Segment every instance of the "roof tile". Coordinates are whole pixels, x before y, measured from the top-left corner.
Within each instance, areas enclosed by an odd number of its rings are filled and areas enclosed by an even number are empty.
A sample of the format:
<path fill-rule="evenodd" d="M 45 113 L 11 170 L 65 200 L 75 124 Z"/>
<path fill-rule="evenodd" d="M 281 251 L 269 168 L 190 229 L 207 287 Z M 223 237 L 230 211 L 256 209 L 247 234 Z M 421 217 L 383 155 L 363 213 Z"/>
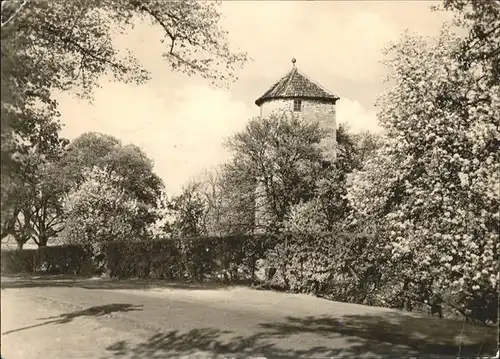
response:
<path fill-rule="evenodd" d="M 267 100 L 285 98 L 310 98 L 328 100 L 334 102 L 339 99 L 337 96 L 331 93 L 318 84 L 314 82 L 304 74 L 298 71 L 296 67 L 295 67 L 276 83 L 263 95 L 255 101 L 255 104 L 259 106 Z"/>

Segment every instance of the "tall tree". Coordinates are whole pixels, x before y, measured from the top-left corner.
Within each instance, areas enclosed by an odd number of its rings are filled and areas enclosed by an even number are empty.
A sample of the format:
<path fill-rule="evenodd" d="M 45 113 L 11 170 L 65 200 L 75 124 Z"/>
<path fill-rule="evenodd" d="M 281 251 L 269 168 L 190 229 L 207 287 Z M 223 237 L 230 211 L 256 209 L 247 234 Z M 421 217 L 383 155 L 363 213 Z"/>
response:
<path fill-rule="evenodd" d="M 263 185 L 269 213 L 272 218 L 271 225 L 280 227 L 286 219 L 292 206 L 310 198 L 313 194 L 316 175 L 320 170 L 323 162 L 323 158 L 319 144 L 325 134 L 316 123 L 307 123 L 295 117 L 289 117 L 285 114 L 275 114 L 268 118 L 251 120 L 245 130 L 233 136 L 227 143 L 228 148 L 234 152 L 235 160 L 232 164 L 236 173 L 242 173 L 253 179 L 259 179 Z"/>
<path fill-rule="evenodd" d="M 70 184 L 64 176 L 59 160 L 38 165 L 37 171 L 32 174 L 32 178 L 26 182 L 29 193 L 25 198 L 26 202 L 22 210 L 24 217 L 24 222 L 28 221 L 29 227 L 32 233 L 31 237 L 34 242 L 40 247 L 46 246 L 49 240 L 57 236 L 60 231 L 64 228 L 64 215 L 63 206 L 64 198 L 70 188 Z"/>
<path fill-rule="evenodd" d="M 208 235 L 221 236 L 239 233 L 240 234 L 244 233 L 248 234 L 253 232 L 255 222 L 254 218 L 255 204 L 255 188 L 256 184 L 254 179 L 243 172 L 236 159 L 232 159 L 211 171 L 207 171 L 200 176 L 197 180 L 196 190 L 204 204 L 205 210 L 205 222 L 206 230 Z"/>
<path fill-rule="evenodd" d="M 500 0 L 485 1 L 467 0 L 443 0 L 443 7 L 437 7 L 436 10 L 444 9 L 454 12 L 454 24 L 457 26 L 466 30 L 466 38 L 460 44 L 457 50 L 463 56 L 459 56 L 458 64 L 464 69 L 468 69 L 479 62 L 488 69 L 489 73 L 487 83 L 494 85 L 500 83 L 500 49 L 498 45 L 498 39 L 500 32 L 499 24 Z"/>

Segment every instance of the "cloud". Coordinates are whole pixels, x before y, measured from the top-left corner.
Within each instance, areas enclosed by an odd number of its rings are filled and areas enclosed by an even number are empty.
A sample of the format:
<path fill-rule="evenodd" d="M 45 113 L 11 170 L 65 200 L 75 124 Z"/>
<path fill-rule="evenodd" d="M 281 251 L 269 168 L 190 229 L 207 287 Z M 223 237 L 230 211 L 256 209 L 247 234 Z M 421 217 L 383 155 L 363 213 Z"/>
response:
<path fill-rule="evenodd" d="M 336 108 L 337 114 L 337 123 L 347 123 L 351 132 L 356 133 L 363 131 L 380 132 L 381 128 L 379 127 L 376 115 L 376 111 L 372 110 L 367 110 L 357 101 L 344 98 L 337 102 Z"/>

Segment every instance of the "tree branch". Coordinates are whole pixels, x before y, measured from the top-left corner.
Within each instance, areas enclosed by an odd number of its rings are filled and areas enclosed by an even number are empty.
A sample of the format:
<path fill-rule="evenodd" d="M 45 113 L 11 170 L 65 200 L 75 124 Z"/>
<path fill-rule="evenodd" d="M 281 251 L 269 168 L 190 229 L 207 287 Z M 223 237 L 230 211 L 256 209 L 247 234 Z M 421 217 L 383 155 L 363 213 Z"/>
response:
<path fill-rule="evenodd" d="M 14 19 L 14 18 L 20 11 L 28 2 L 30 0 L 24 0 L 23 2 L 18 9 L 14 11 L 14 12 L 5 22 L 1 23 L 1 28 L 2 28 L 7 25 L 10 21 Z M 7 1 L 3 1 L 2 8 L 3 11 L 4 6 L 9 2 Z"/>
<path fill-rule="evenodd" d="M 57 28 L 52 27 L 54 26 L 49 26 L 47 29 L 51 34 L 55 36 L 60 40 L 67 45 L 71 45 L 75 48 L 82 54 L 91 58 L 99 62 L 107 64 L 116 69 L 122 72 L 126 72 L 130 70 L 130 69 L 123 65 L 112 61 L 108 59 L 100 57 L 91 51 L 87 49 L 69 37 L 64 37 Z M 82 61 L 83 63 L 83 58 Z"/>
<path fill-rule="evenodd" d="M 142 6 L 139 6 L 139 10 L 141 10 L 153 17 L 163 28 L 166 33 L 170 38 L 172 42 L 171 45 L 169 53 L 173 56 L 173 50 L 176 37 L 170 30 L 168 26 L 159 16 L 144 5 L 140 5 Z M 168 16 L 177 21 L 177 18 L 169 14 Z"/>

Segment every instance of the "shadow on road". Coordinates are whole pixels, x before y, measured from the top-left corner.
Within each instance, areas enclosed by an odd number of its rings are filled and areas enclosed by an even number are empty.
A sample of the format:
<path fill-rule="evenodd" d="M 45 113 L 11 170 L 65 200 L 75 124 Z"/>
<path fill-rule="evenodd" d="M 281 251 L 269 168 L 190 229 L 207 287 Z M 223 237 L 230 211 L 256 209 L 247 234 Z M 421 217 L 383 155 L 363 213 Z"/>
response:
<path fill-rule="evenodd" d="M 404 316 L 397 313 L 387 313 L 383 315 L 347 315 L 339 319 L 327 317 L 314 317 L 298 318 L 288 317 L 286 323 L 271 323 L 262 325 L 271 332 L 286 335 L 308 332 L 325 335 L 335 330 L 342 335 L 350 337 L 348 340 L 354 344 L 353 348 L 359 347 L 357 353 L 376 350 L 380 342 L 408 347 L 420 353 L 456 357 L 461 354 L 468 357 L 494 353 L 496 349 L 496 334 L 494 328 L 469 324 L 465 325 L 457 321 L 415 316 Z M 360 339 L 364 340 L 360 347 Z"/>
<path fill-rule="evenodd" d="M 363 356 L 400 358 L 415 355 L 430 357 L 463 357 L 494 356 L 497 350 L 497 335 L 495 328 L 434 317 L 420 316 L 416 314 L 386 311 L 362 315 L 337 315 L 320 316 L 286 317 L 282 320 L 261 323 L 246 337 L 216 326 L 209 328 L 196 328 L 196 320 L 186 315 L 185 331 L 174 330 L 157 333 L 140 343 L 120 340 L 107 348 L 107 356 L 100 359 L 122 358 L 127 359 L 150 359 L 185 357 L 193 357 L 200 352 L 209 352 L 211 358 L 220 357 L 231 358 L 255 356 L 266 356 L 267 358 L 332 357 L 342 358 Z M 155 281 L 133 280 L 88 279 L 63 277 L 49 279 L 45 276 L 38 278 L 10 278 L 2 283 L 2 287 L 11 288 L 62 286 L 92 289 L 133 289 L 166 287 L 184 289 L 203 289 L 228 288 L 222 284 L 187 284 Z M 143 309 L 131 304 L 112 304 L 64 314 L 53 318 L 40 318 L 46 322 L 10 331 L 5 334 L 49 324 L 63 324 L 82 316 L 100 316 L 115 312 L 124 312 Z M 333 343 L 327 347 L 318 344 Z"/>
<path fill-rule="evenodd" d="M 189 290 L 208 290 L 228 288 L 228 285 L 220 282 L 189 283 L 185 283 L 169 281 L 153 280 L 131 279 L 121 279 L 77 276 L 65 275 L 15 276 L 10 276 L 2 275 L 1 289 L 18 288 L 32 288 L 55 287 L 77 287 L 87 289 L 99 289 L 103 290 L 110 289 L 138 289 L 167 288 Z M 250 283 L 240 283 L 246 285 Z"/>
<path fill-rule="evenodd" d="M 340 318 L 320 317 L 307 317 L 303 318 L 291 317 L 280 323 L 262 323 L 259 330 L 253 335 L 245 337 L 239 336 L 231 336 L 230 332 L 212 328 L 203 328 L 191 330 L 183 333 L 176 330 L 163 333 L 158 333 L 141 343 L 133 345 L 125 341 L 119 341 L 108 347 L 109 355 L 100 359 L 120 358 L 131 359 L 193 357 L 198 353 L 211 353 L 210 357 L 229 357 L 233 358 L 255 356 L 264 356 L 268 358 L 329 357 L 343 358 L 352 357 L 389 357 L 400 358 L 415 355 L 444 358 L 492 356 L 496 351 L 495 331 L 491 328 L 469 325 L 462 327 L 461 323 L 444 320 L 401 316 L 396 313 L 383 315 L 353 315 Z M 297 338 L 310 333 L 331 340 L 332 347 L 306 345 Z M 342 349 L 335 349 L 335 344 L 342 340 Z M 462 332 L 462 340 L 458 337 Z"/>
<path fill-rule="evenodd" d="M 118 312 L 125 312 L 142 310 L 140 305 L 115 303 L 111 304 L 91 307 L 83 310 L 66 313 L 56 316 L 44 318 L 39 318 L 36 320 L 47 320 L 44 322 L 12 330 L 2 333 L 2 335 L 6 335 L 12 333 L 34 328 L 50 324 L 65 324 L 71 322 L 73 319 L 86 316 L 98 317 Z"/>

